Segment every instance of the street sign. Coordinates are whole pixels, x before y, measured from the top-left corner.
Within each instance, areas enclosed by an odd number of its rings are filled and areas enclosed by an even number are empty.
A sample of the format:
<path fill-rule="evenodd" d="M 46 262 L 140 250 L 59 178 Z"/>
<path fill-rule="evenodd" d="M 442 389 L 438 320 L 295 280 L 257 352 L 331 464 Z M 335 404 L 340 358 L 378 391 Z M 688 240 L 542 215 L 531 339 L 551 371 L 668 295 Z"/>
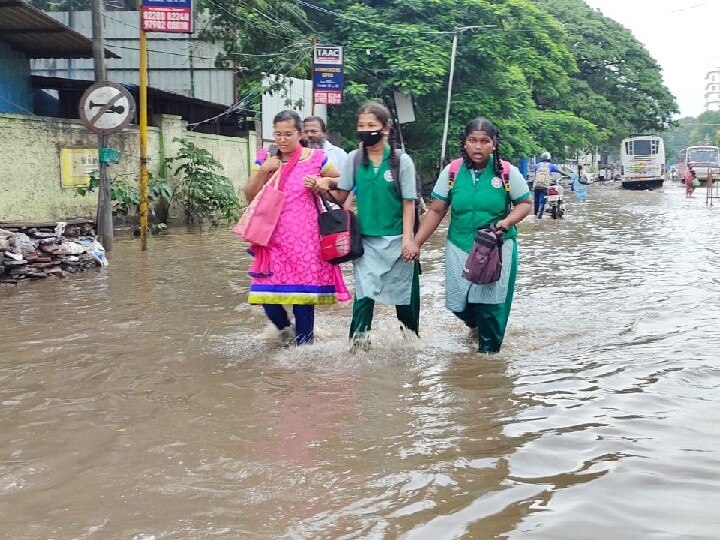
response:
<path fill-rule="evenodd" d="M 129 124 L 134 117 L 135 109 L 135 103 L 131 94 L 121 85 L 107 81 L 103 81 L 90 86 L 81 97 L 79 107 L 79 113 L 81 121 L 91 132 L 103 135 L 115 133 L 120 131 Z"/>
<path fill-rule="evenodd" d="M 143 30 L 155 32 L 184 33 L 192 33 L 192 0 L 142 0 L 142 13 L 141 17 Z"/>
<path fill-rule="evenodd" d="M 340 46 L 315 46 L 313 57 L 313 92 L 314 96 L 313 101 L 315 104 L 338 105 L 342 103 L 343 90 L 344 86 L 343 75 L 343 48 Z"/>

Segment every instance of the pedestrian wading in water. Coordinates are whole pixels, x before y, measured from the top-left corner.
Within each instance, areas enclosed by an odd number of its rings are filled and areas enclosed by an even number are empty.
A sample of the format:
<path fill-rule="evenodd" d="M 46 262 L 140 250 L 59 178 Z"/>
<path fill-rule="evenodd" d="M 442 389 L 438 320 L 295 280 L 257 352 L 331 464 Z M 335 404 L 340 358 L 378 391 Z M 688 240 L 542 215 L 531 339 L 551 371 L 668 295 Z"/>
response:
<path fill-rule="evenodd" d="M 305 181 L 307 176 L 319 180 L 338 177 L 340 173 L 330 162 L 322 149 L 304 148 L 300 143 L 303 127 L 300 117 L 293 111 L 285 110 L 274 118 L 274 140 L 278 150 L 277 155 L 271 155 L 265 148 L 258 152 L 245 192 L 249 204 L 269 181 L 279 175 L 278 189 L 284 193 L 284 200 L 280 216 L 267 246 L 251 246 L 250 251 L 254 258 L 249 271 L 251 282 L 248 303 L 262 305 L 267 316 L 280 333 L 280 338 L 286 343 L 294 341 L 299 345 L 312 343 L 314 339 L 314 306 L 318 304 L 330 304 L 351 299 L 339 268 L 321 258 L 315 193 L 306 188 Z M 295 318 L 294 329 L 283 305 L 292 305 Z"/>
<path fill-rule="evenodd" d="M 480 352 L 495 353 L 501 350 L 513 298 L 518 267 L 517 236 L 516 224 L 523 220 L 532 210 L 530 195 L 525 179 L 517 168 L 509 164 L 504 165 L 500 158 L 500 132 L 490 121 L 484 118 L 476 118 L 467 124 L 460 138 L 462 159 L 456 174 L 450 174 L 452 163 L 440 173 L 432 192 L 433 199 L 413 242 L 402 253 L 407 260 L 416 260 L 421 247 L 435 230 L 450 208 L 451 217 L 446 244 L 445 263 L 445 281 L 446 307 L 478 334 L 478 348 Z M 502 269 L 499 280 L 485 284 L 474 284 L 463 277 L 463 271 L 474 243 L 478 229 L 488 225 L 494 228 L 495 235 L 502 240 Z M 503 180 L 503 169 L 509 172 Z"/>
<path fill-rule="evenodd" d="M 335 198 L 342 203 L 355 188 L 356 194 L 357 214 L 365 255 L 353 261 L 354 267 L 355 291 L 352 318 L 349 334 L 352 350 L 369 348 L 368 333 L 371 329 L 375 302 L 396 306 L 397 317 L 402 324 L 401 328 L 419 334 L 419 264 L 415 261 L 406 262 L 401 253 L 412 245 L 416 198 L 415 165 L 409 156 L 396 150 L 390 138 L 391 127 L 390 114 L 387 108 L 379 103 L 369 102 L 360 107 L 357 114 L 357 135 L 363 146 L 349 154 L 339 180 L 329 177 L 317 179 L 308 178 L 307 186 L 317 193 L 325 194 L 331 189 Z M 362 153 L 362 161 L 355 171 L 355 154 Z M 399 172 L 399 191 L 392 173 L 393 168 Z"/>

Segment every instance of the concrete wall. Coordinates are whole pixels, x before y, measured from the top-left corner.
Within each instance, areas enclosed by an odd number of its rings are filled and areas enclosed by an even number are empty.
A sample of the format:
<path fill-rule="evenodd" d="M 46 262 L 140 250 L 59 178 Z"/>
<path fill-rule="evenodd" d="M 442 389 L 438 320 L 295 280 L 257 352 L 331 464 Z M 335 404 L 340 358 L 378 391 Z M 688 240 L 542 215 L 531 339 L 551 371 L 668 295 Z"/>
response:
<path fill-rule="evenodd" d="M 5 114 L 0 114 L 0 221 L 49 221 L 82 217 L 95 218 L 97 194 L 80 197 L 75 195 L 75 190 L 61 188 L 60 161 L 60 148 L 91 148 L 97 146 L 97 136 L 87 131 L 81 123 L 75 121 Z M 174 156 L 179 145 L 173 138 L 183 138 L 211 152 L 223 165 L 225 174 L 233 183 L 240 198 L 248 176 L 250 159 L 255 155 L 256 135 L 252 131 L 248 139 L 195 133 L 186 130 L 185 123 L 179 116 L 161 115 L 158 120 L 159 128 L 150 127 L 148 145 L 149 169 L 153 175 L 164 176 L 163 158 Z M 136 125 L 119 134 L 110 136 L 108 146 L 122 152 L 120 164 L 109 166 L 109 175 L 137 181 L 139 166 L 139 134 Z"/>
<path fill-rule="evenodd" d="M 7 43 L 0 41 L 0 113 L 15 113 L 22 114 L 32 109 L 30 78 L 30 62 L 24 54 L 11 48 Z"/>

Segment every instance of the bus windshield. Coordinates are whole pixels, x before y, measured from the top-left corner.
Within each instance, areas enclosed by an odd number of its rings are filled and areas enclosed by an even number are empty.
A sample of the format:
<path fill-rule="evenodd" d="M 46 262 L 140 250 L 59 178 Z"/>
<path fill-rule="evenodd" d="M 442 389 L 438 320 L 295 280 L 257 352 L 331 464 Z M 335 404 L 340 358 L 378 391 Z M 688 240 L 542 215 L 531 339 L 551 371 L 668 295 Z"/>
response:
<path fill-rule="evenodd" d="M 688 152 L 687 161 L 691 163 L 718 163 L 718 149 L 708 148 L 699 148 L 697 149 L 690 149 Z"/>

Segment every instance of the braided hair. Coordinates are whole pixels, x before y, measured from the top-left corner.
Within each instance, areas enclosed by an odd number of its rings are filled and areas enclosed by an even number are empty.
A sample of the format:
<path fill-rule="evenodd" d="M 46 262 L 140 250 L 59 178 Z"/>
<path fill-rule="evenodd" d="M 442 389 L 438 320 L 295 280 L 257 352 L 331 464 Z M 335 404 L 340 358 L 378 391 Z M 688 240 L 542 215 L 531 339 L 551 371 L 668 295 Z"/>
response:
<path fill-rule="evenodd" d="M 396 151 L 396 146 L 392 132 L 391 117 L 390 112 L 387 107 L 377 102 L 368 101 L 361 106 L 358 110 L 356 117 L 357 120 L 361 114 L 372 114 L 384 127 L 391 126 L 391 136 L 387 139 L 391 149 L 390 158 L 390 164 L 391 168 L 399 166 L 399 158 Z M 363 154 L 362 161 L 363 166 L 369 164 L 369 158 L 367 148 L 363 145 L 362 150 Z"/>
<path fill-rule="evenodd" d="M 469 122 L 461 133 L 460 138 L 460 148 L 462 157 L 467 169 L 477 168 L 475 163 L 468 154 L 465 147 L 465 143 L 470 134 L 476 131 L 482 131 L 488 134 L 492 139 L 494 144 L 493 157 L 493 165 L 495 176 L 502 177 L 502 165 L 499 147 L 500 149 L 501 135 L 500 130 L 490 121 L 483 117 L 477 117 Z"/>

